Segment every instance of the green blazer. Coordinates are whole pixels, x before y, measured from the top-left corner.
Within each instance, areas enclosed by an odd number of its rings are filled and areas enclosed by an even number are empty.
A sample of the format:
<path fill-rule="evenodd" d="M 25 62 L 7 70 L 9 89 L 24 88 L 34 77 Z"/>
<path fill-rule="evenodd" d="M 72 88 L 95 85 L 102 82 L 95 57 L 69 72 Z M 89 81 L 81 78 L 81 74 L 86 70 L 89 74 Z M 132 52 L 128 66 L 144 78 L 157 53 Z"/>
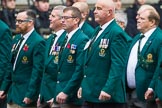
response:
<path fill-rule="evenodd" d="M 24 107 L 36 106 L 37 101 L 40 89 L 40 85 L 41 79 L 43 72 L 44 66 L 44 62 L 45 42 L 43 38 L 34 30 L 28 38 L 20 51 L 15 68 L 15 70 L 6 77 L 5 82 L 2 86 L 2 90 L 3 88 L 6 92 L 10 85 L 10 89 L 8 91 L 8 98 L 7 96 L 8 103 L 12 102 Z M 26 96 L 32 100 L 32 103 L 27 105 L 28 104 L 23 103 L 23 100 Z M 20 35 L 18 35 L 14 38 L 13 42 L 13 46 L 20 38 Z"/>
<path fill-rule="evenodd" d="M 151 35 L 144 46 L 141 52 L 141 60 L 138 60 L 138 62 L 136 68 L 135 74 L 136 88 L 137 95 L 140 100 L 144 101 L 144 95 L 147 89 L 150 88 L 155 88 L 155 84 L 157 77 L 158 68 L 160 67 L 158 63 L 158 62 L 160 59 L 159 58 L 161 54 L 160 52 L 162 43 L 162 32 L 158 27 Z M 132 48 L 137 41 L 138 41 L 140 35 L 139 33 L 134 39 L 130 48 L 129 53 L 130 54 Z"/>
<path fill-rule="evenodd" d="M 147 41 L 143 48 L 141 52 L 141 58 L 142 59 L 138 60 L 135 73 L 136 88 L 137 96 L 141 101 L 145 101 L 144 96 L 144 95 L 148 88 L 156 89 L 155 88 L 155 83 L 156 81 L 159 68 L 160 67 L 158 61 L 159 63 L 160 58 L 161 52 L 160 53 L 162 42 L 162 38 L 161 36 L 162 32 L 158 27 L 152 34 Z M 134 39 L 131 46 L 130 45 L 129 55 L 131 51 L 131 50 L 135 43 L 139 40 L 140 34 L 134 38 Z"/>
<path fill-rule="evenodd" d="M 53 38 L 50 36 L 46 42 L 46 50 L 45 57 L 46 55 L 45 69 L 43 75 L 43 77 L 41 85 L 41 91 L 40 93 L 41 97 L 41 101 L 47 101 L 51 99 L 52 97 L 53 99 L 54 93 L 54 92 L 57 80 L 57 69 L 58 59 L 58 55 L 49 55 L 51 48 L 52 44 L 53 46 L 53 41 L 51 44 L 51 42 Z M 56 43 L 56 45 L 60 46 L 62 44 L 66 34 L 66 32 L 63 32 L 63 33 L 58 39 Z"/>
<path fill-rule="evenodd" d="M 117 25 L 115 21 L 112 21 L 92 45 L 90 50 L 86 49 L 85 48 L 84 67 L 84 77 L 82 81 L 81 88 L 82 86 L 82 97 L 85 101 L 99 103 L 105 102 L 106 103 L 110 102 L 117 103 L 125 103 L 126 101 L 125 80 L 125 73 L 124 69 L 127 51 L 129 46 L 129 42 L 131 42 L 131 38 Z M 111 99 L 108 101 L 101 101 L 99 100 L 99 96 L 101 91 L 105 91 L 107 93 L 111 95 Z M 103 39 L 104 40 L 106 41 L 102 43 Z M 108 45 L 105 48 L 104 45 Z"/>
<path fill-rule="evenodd" d="M 61 92 L 63 92 L 68 95 L 68 98 L 66 102 L 66 103 L 70 104 L 69 103 L 77 104 L 78 101 L 77 96 L 77 91 L 80 86 L 81 81 L 82 77 L 81 69 L 82 67 L 82 52 L 86 42 L 88 41 L 88 38 L 79 28 L 73 35 L 72 37 L 67 44 L 66 48 L 63 50 L 59 57 L 58 67 L 57 82 L 55 92 L 54 99 L 56 99 L 56 96 Z"/>
<path fill-rule="evenodd" d="M 0 26 L 1 24 L 0 28 L 0 32 L 1 30 L 0 35 L 0 87 L 1 85 L 1 84 L 4 79 L 5 74 L 11 72 L 12 70 L 11 58 L 11 54 L 12 42 L 11 33 L 8 26 L 3 22 L 0 20 Z"/>
<path fill-rule="evenodd" d="M 81 29 L 85 35 L 86 34 L 90 39 L 92 37 L 94 30 L 94 28 L 89 24 L 85 21 L 82 27 L 81 28 Z"/>

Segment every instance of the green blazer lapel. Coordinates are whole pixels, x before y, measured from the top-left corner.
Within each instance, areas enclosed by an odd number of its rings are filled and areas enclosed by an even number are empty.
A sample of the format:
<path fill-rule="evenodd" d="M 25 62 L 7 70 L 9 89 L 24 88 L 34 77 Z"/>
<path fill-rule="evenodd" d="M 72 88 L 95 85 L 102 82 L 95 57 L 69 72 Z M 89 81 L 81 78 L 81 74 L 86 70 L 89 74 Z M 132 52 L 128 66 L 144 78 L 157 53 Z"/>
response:
<path fill-rule="evenodd" d="M 77 36 L 78 37 L 80 32 L 82 32 L 80 29 L 76 31 L 71 38 L 67 44 L 65 48 L 62 52 L 61 58 L 59 60 L 59 69 L 61 67 L 65 57 L 66 57 L 67 54 L 69 54 L 69 49 L 71 48 L 67 48 L 67 46 L 69 43 L 71 47 L 71 44 L 75 43 L 73 42 L 77 40 Z"/>
<path fill-rule="evenodd" d="M 23 62 L 22 61 L 23 56 L 26 51 L 24 51 L 24 47 L 27 46 L 29 49 L 31 47 L 30 44 L 33 40 L 33 36 L 35 36 L 35 31 L 32 32 L 32 33 L 28 38 L 24 44 L 20 51 L 16 62 L 15 69 L 16 71 L 16 67 Z"/>
<path fill-rule="evenodd" d="M 91 51 L 87 53 L 88 55 L 87 63 L 97 49 L 95 48 L 98 47 L 99 47 L 100 42 L 103 37 L 104 39 L 104 36 L 110 35 L 108 33 L 111 31 L 112 27 L 113 26 L 115 22 L 114 21 L 110 23 L 111 24 L 106 27 L 106 28 L 97 39 L 94 43 L 91 48 Z M 97 28 L 96 29 L 97 31 Z"/>
<path fill-rule="evenodd" d="M 141 52 L 141 53 L 143 56 L 151 44 L 155 37 L 159 29 L 156 29 L 153 33 L 149 38 L 143 48 Z"/>
<path fill-rule="evenodd" d="M 63 32 L 62 34 L 58 39 L 56 43 L 56 45 L 60 45 L 64 39 L 66 35 L 66 32 Z M 54 56 L 52 55 L 50 55 L 47 59 L 46 65 L 47 65 L 51 62 L 50 61 L 54 59 Z M 48 45 L 48 47 L 49 47 L 49 46 Z M 50 48 L 51 50 L 51 47 Z M 48 54 L 49 54 L 49 53 L 48 52 Z"/>
<path fill-rule="evenodd" d="M 130 54 L 131 51 L 133 47 L 139 39 L 140 38 L 140 34 L 139 34 L 135 36 L 130 46 L 128 53 Z"/>
<path fill-rule="evenodd" d="M 46 42 L 46 49 L 47 47 L 46 53 L 46 57 L 48 57 L 51 49 L 52 44 L 53 45 L 52 41 L 54 40 L 52 40 L 53 38 L 51 34 L 50 36 Z"/>
<path fill-rule="evenodd" d="M 46 49 L 47 47 L 46 53 L 45 57 L 46 56 L 45 68 L 47 64 L 48 66 L 49 61 L 53 58 L 52 55 L 49 55 L 51 49 L 51 45 L 52 37 L 49 37 L 49 38 L 46 43 Z"/>

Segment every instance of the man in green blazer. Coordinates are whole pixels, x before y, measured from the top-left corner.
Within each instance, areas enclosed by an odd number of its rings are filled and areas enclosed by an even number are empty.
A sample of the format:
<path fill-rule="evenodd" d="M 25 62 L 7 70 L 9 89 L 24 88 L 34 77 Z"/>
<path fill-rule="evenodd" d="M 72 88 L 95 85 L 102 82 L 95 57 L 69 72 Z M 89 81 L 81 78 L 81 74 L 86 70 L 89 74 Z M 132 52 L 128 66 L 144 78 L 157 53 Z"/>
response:
<path fill-rule="evenodd" d="M 54 93 L 56 87 L 57 73 L 57 68 L 58 60 L 59 50 L 64 39 L 66 34 L 65 30 L 62 29 L 61 18 L 63 11 L 63 9 L 66 7 L 64 6 L 59 5 L 54 7 L 49 17 L 50 23 L 50 29 L 52 29 L 54 34 L 50 34 L 52 35 L 47 39 L 46 44 L 45 63 L 45 71 L 44 69 L 43 77 L 41 85 L 41 89 L 40 96 L 41 96 L 40 101 L 46 102 L 52 105 L 53 101 Z M 56 35 L 58 36 L 53 36 Z"/>
<path fill-rule="evenodd" d="M 83 108 L 125 108 L 126 99 L 125 82 L 125 73 L 123 69 L 124 69 L 127 51 L 129 46 L 129 44 L 128 44 L 131 40 L 131 38 L 119 27 L 114 18 L 115 8 L 114 2 L 111 0 L 97 0 L 95 7 L 94 16 L 95 14 L 95 21 L 99 23 L 100 25 L 101 26 L 97 27 L 93 37 L 85 46 L 84 50 L 85 50 L 84 64 L 83 69 L 84 67 L 84 77 L 82 81 L 81 87 L 79 91 L 79 96 L 77 97 L 83 98 L 85 101 Z"/>
<path fill-rule="evenodd" d="M 63 28 L 67 31 L 67 35 L 65 38 L 64 42 L 61 47 L 59 56 L 58 69 L 57 75 L 57 79 L 54 98 L 55 100 L 55 107 L 66 108 L 79 108 L 82 106 L 78 105 L 77 105 L 79 101 L 77 98 L 77 91 L 80 85 L 82 77 L 82 72 L 81 70 L 83 61 L 82 56 L 82 52 L 86 42 L 88 41 L 88 37 L 80 30 L 78 26 L 81 16 L 81 14 L 78 8 L 74 7 L 68 7 L 64 9 L 62 18 L 62 22 Z"/>
<path fill-rule="evenodd" d="M 4 22 L 0 20 L 0 32 L 1 30 L 0 35 L 0 88 L 3 80 L 4 80 L 5 74 L 10 72 L 12 71 L 11 56 L 12 40 L 11 32 L 10 32 L 9 28 Z M 0 99 L 0 108 L 6 108 L 6 99 Z"/>
<path fill-rule="evenodd" d="M 77 7 L 81 12 L 81 20 L 79 26 L 80 28 L 83 32 L 84 33 L 90 38 L 91 38 L 94 31 L 93 27 L 89 24 L 88 24 L 86 20 L 89 14 L 89 8 L 87 3 L 85 2 L 76 2 L 71 6 Z"/>
<path fill-rule="evenodd" d="M 12 54 L 13 72 L 10 72 L 5 78 L 3 83 L 1 87 L 0 98 L 4 98 L 5 93 L 9 93 L 7 95 L 8 105 L 7 103 L 7 108 L 17 108 L 15 107 L 24 108 L 36 108 L 36 105 L 40 89 L 40 84 L 43 71 L 44 67 L 44 62 L 45 42 L 43 38 L 35 31 L 34 26 L 34 22 L 36 17 L 35 13 L 31 10 L 27 10 L 25 11 L 19 12 L 16 19 L 16 32 L 19 33 L 14 39 L 13 41 Z"/>
<path fill-rule="evenodd" d="M 159 58 L 161 54 L 162 46 L 161 48 L 162 42 L 162 32 L 158 27 L 160 20 L 159 14 L 157 12 L 152 6 L 148 5 L 142 5 L 138 11 L 137 16 L 137 28 L 141 33 L 136 36 L 133 41 L 130 47 L 129 54 L 128 52 L 127 71 L 127 85 L 130 92 L 127 93 L 131 96 L 128 102 L 132 106 L 130 107 L 149 108 L 157 108 L 153 95 L 155 86 L 155 82 L 157 78 L 157 71 L 160 66 L 159 65 Z M 136 100 L 134 100 L 135 94 L 133 97 L 132 94 L 134 91 L 137 96 Z M 132 102 L 134 103 L 130 103 L 131 102 Z M 138 104 L 133 104 L 136 103 Z"/>

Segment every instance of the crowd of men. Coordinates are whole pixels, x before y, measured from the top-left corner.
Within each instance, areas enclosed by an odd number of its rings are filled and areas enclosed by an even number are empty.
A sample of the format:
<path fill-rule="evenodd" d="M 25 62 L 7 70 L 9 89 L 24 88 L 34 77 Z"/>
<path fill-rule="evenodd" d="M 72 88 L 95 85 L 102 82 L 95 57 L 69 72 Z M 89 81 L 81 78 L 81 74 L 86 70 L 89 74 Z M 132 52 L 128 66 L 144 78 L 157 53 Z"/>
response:
<path fill-rule="evenodd" d="M 69 4 L 66 6 L 62 5 L 58 5 L 50 9 L 49 0 L 35 0 L 33 6 L 29 7 L 29 9 L 15 10 L 15 0 L 2 0 L 3 9 L 0 13 L 0 82 L 0 108 L 162 108 L 162 44 L 161 15 L 159 6 L 156 4 L 153 5 L 145 4 L 146 0 L 135 0 L 133 7 L 129 7 L 124 12 L 122 9 L 122 5 L 120 0 L 97 0 L 94 5 L 94 9 L 90 10 L 86 0 L 67 0 Z M 162 1 L 158 1 L 160 5 Z M 45 37 L 47 33 L 49 36 Z"/>

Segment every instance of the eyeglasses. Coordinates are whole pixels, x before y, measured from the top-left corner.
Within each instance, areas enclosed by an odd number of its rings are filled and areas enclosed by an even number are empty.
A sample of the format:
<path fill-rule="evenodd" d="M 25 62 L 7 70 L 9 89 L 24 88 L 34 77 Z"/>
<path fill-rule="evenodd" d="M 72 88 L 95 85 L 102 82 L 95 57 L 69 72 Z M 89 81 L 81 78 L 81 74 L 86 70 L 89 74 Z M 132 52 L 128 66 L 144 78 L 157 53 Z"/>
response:
<path fill-rule="evenodd" d="M 62 16 L 61 19 L 66 19 L 75 18 L 77 17 L 71 16 Z"/>
<path fill-rule="evenodd" d="M 31 19 L 26 19 L 24 20 L 17 20 L 15 21 L 19 24 L 22 24 L 24 22 L 31 22 L 33 20 Z"/>

